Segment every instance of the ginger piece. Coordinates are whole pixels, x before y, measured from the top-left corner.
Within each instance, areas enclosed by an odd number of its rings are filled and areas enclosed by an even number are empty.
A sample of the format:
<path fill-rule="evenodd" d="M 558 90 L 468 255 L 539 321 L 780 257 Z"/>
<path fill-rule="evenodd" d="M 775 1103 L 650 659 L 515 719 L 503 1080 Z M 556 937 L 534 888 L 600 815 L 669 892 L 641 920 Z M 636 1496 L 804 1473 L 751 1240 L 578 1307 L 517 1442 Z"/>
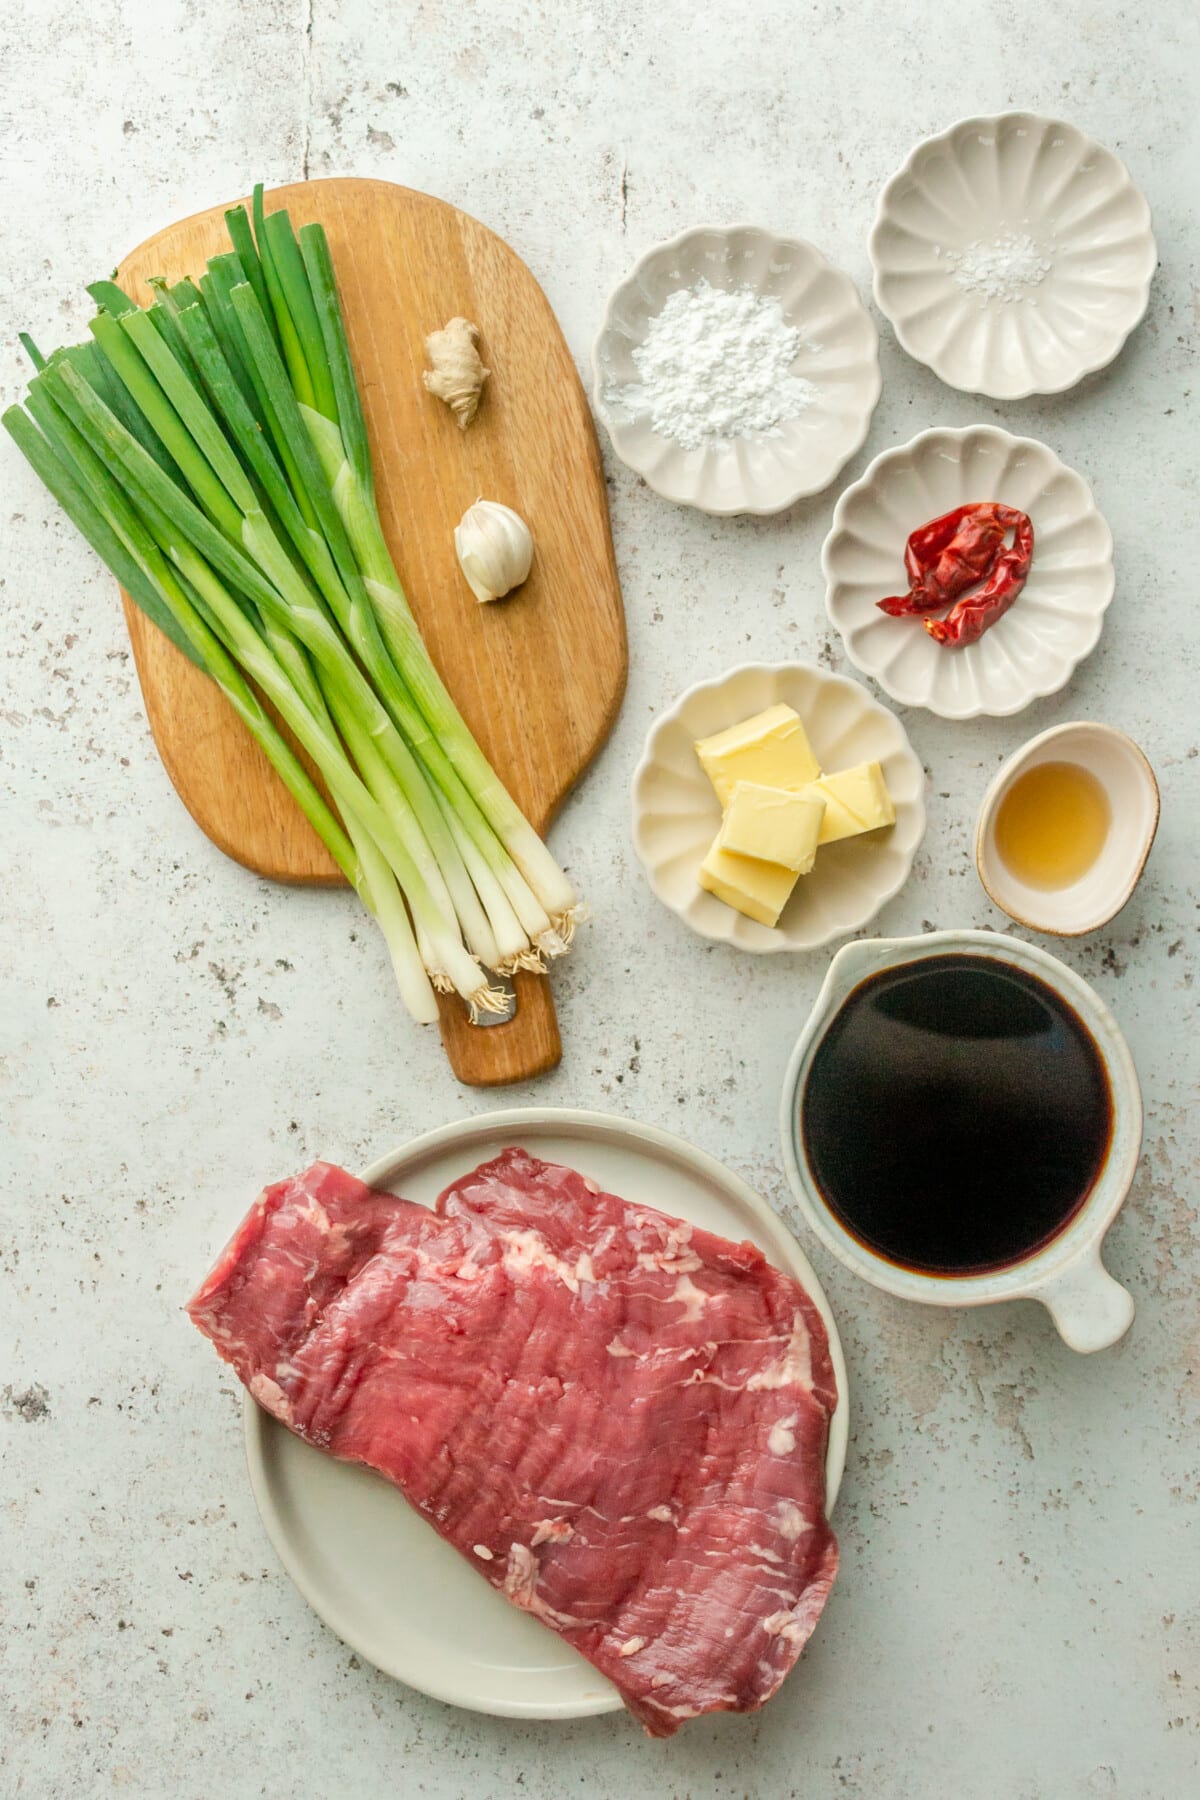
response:
<path fill-rule="evenodd" d="M 446 403 L 463 429 L 470 425 L 477 412 L 483 387 L 491 372 L 483 365 L 476 347 L 480 336 L 479 328 L 464 317 L 453 317 L 443 328 L 428 335 L 425 341 L 431 369 L 424 372 L 424 384 L 427 390 Z"/>

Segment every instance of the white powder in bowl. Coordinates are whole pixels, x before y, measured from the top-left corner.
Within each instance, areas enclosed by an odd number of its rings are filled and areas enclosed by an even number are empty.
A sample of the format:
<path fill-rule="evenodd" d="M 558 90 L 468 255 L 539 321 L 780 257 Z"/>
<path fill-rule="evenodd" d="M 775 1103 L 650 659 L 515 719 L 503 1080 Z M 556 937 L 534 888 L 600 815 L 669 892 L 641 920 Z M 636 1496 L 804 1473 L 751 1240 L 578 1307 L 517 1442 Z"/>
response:
<path fill-rule="evenodd" d="M 961 250 L 946 252 L 947 258 L 954 267 L 955 280 L 964 291 L 978 295 L 985 300 L 997 299 L 1004 303 L 1026 298 L 1035 306 L 1036 300 L 1027 294 L 1027 290 L 1040 284 L 1051 268 L 1051 257 L 1026 233 L 1005 232 L 989 242 L 977 239 Z"/>
<path fill-rule="evenodd" d="M 649 324 L 644 342 L 631 352 L 640 380 L 611 392 L 610 401 L 636 414 L 648 414 L 653 430 L 686 450 L 724 446 L 736 439 L 780 437 L 782 425 L 812 404 L 816 391 L 812 383 L 791 372 L 802 345 L 800 332 L 786 323 L 779 300 L 747 290 L 721 291 L 702 279 L 693 287 L 673 292 Z"/>

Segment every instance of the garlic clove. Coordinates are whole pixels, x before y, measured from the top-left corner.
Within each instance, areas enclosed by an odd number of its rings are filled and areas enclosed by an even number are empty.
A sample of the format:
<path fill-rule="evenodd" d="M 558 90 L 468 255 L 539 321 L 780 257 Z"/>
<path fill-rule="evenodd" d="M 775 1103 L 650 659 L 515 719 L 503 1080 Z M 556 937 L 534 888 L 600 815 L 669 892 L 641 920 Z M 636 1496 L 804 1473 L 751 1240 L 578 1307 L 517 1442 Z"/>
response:
<path fill-rule="evenodd" d="M 479 603 L 488 603 L 504 596 L 523 583 L 530 572 L 533 553 L 533 539 L 528 527 L 516 512 L 501 503 L 481 499 L 468 509 L 454 532 L 455 552 L 465 578 Z"/>
<path fill-rule="evenodd" d="M 490 588 L 487 577 L 488 571 L 480 557 L 463 546 L 460 529 L 455 531 L 456 549 L 460 566 L 470 588 L 479 603 L 490 603 L 501 596 Z"/>

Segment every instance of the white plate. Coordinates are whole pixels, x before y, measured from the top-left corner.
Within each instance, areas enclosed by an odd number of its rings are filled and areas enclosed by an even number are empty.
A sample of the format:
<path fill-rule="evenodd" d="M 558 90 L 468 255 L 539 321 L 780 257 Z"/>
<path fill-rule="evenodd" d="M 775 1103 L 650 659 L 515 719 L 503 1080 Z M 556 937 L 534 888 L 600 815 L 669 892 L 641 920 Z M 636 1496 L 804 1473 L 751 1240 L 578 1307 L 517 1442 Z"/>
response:
<path fill-rule="evenodd" d="M 1058 691 L 1097 643 L 1114 588 L 1111 533 L 1085 481 L 1042 443 L 983 424 L 960 430 L 938 427 L 878 456 L 839 499 L 822 553 L 828 614 L 843 637 L 850 660 L 897 701 L 955 719 L 1016 713 L 1035 699 Z M 962 504 L 992 499 L 1029 513 L 1034 527 L 1034 552 L 1026 584 L 1011 608 L 974 643 L 958 648 L 936 644 L 914 617 L 893 618 L 878 610 L 877 601 L 907 589 L 902 553 L 912 530 Z"/>
<path fill-rule="evenodd" d="M 1157 255 L 1148 205 L 1118 158 L 1069 124 L 1021 112 L 964 120 L 941 135 L 921 142 L 883 191 L 870 241 L 875 298 L 905 349 L 953 387 L 1004 399 L 1061 391 L 1113 359 L 1146 311 Z M 1018 246 L 1044 274 L 1019 286 L 1010 298 L 981 289 L 971 261 L 1005 243 Z"/>
<path fill-rule="evenodd" d="M 617 1691 L 561 1639 L 503 1600 L 381 1476 L 323 1455 L 289 1432 L 244 1395 L 245 1440 L 252 1490 L 267 1532 L 288 1574 L 321 1618 L 352 1648 L 388 1674 L 441 1701 L 494 1715 L 558 1720 L 619 1710 Z M 832 1510 L 844 1468 L 847 1440 L 847 1376 L 836 1326 L 811 1266 L 772 1208 L 730 1170 L 666 1132 L 597 1113 L 568 1109 L 520 1108 L 462 1120 L 424 1135 L 365 1170 L 364 1181 L 428 1205 L 455 1179 L 514 1143 L 584 1171 L 609 1191 L 656 1207 L 735 1240 L 748 1239 L 804 1286 L 826 1325 L 839 1396 L 829 1429 L 826 1510 Z"/>
<path fill-rule="evenodd" d="M 864 442 L 881 389 L 877 330 L 851 281 L 806 241 L 746 226 L 695 228 L 651 249 L 610 296 L 593 354 L 595 410 L 606 426 L 617 454 L 663 497 L 715 514 L 774 513 L 826 487 Z M 670 294 L 704 280 L 720 290 L 747 289 L 779 299 L 786 322 L 801 332 L 801 350 L 791 372 L 813 383 L 816 398 L 798 417 L 781 425 L 780 436 L 737 440 L 727 446 L 685 450 L 653 430 L 647 415 L 630 412 L 615 396 L 639 380 L 632 354 Z"/>
<path fill-rule="evenodd" d="M 811 950 L 865 926 L 906 881 L 925 828 L 923 770 L 897 718 L 854 681 L 803 663 L 775 665 L 747 664 L 689 689 L 654 723 L 632 783 L 634 845 L 656 896 L 701 936 L 759 953 Z M 833 772 L 867 761 L 879 760 L 897 813 L 894 827 L 819 848 L 813 872 L 799 879 L 776 928 L 746 918 L 701 888 L 695 876 L 721 822 L 720 805 L 695 753 L 694 742 L 779 703 L 790 705 L 800 716 L 823 771 Z"/>

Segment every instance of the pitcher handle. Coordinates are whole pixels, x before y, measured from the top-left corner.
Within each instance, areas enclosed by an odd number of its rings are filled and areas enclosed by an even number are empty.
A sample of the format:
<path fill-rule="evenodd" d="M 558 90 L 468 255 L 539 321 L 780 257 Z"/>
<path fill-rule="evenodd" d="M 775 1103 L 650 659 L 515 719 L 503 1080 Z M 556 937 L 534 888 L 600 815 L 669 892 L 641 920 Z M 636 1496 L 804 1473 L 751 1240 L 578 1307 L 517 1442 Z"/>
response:
<path fill-rule="evenodd" d="M 1047 1308 L 1060 1335 L 1071 1349 L 1086 1354 L 1107 1348 L 1119 1341 L 1129 1329 L 1135 1314 L 1135 1304 L 1131 1295 L 1105 1268 L 1098 1248 L 1039 1287 L 1031 1296 Z"/>

